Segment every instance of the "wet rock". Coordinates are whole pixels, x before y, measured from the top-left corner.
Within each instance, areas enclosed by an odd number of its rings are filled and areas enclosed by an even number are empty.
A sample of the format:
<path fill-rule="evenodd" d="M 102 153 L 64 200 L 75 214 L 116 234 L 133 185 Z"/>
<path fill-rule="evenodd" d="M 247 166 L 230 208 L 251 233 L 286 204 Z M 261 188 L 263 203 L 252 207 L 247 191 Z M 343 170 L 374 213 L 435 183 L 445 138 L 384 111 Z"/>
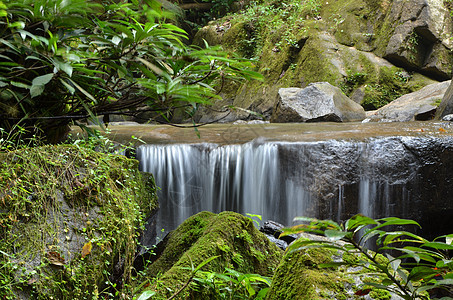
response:
<path fill-rule="evenodd" d="M 279 90 L 271 121 L 275 123 L 300 122 L 317 122 L 324 121 L 337 122 L 360 121 L 365 119 L 365 111 L 360 105 L 351 100 L 343 94 L 339 88 L 333 86 L 326 82 L 312 83 L 306 88 L 302 89 L 298 88 L 283 88 Z"/>
<path fill-rule="evenodd" d="M 149 266 L 146 270 L 151 277 L 159 276 L 159 280 L 165 281 L 165 287 L 157 287 L 157 299 L 166 298 L 185 284 L 191 275 L 189 270 L 192 266 L 196 267 L 207 259 L 213 257 L 217 257 L 202 269 L 221 273 L 227 267 L 243 273 L 254 273 L 270 277 L 280 261 L 282 253 L 265 235 L 257 230 L 250 219 L 234 212 L 224 212 L 216 214 L 207 211 L 196 214 L 188 219 L 166 237 L 165 248 L 154 263 Z M 212 299 L 208 287 L 201 286 L 198 291 L 186 289 L 180 296 L 186 299 Z"/>
<path fill-rule="evenodd" d="M 287 246 L 288 248 L 288 243 L 280 239 L 274 237 L 274 236 L 266 234 L 267 238 L 278 247 L 283 250 L 286 250 Z"/>
<path fill-rule="evenodd" d="M 270 220 L 265 222 L 260 226 L 259 231 L 260 231 L 268 235 L 275 236 L 277 239 L 282 232 L 282 230 L 285 226 L 277 222 Z"/>
<path fill-rule="evenodd" d="M 260 225 L 259 231 L 260 231 L 266 234 L 270 240 L 280 248 L 284 250 L 286 249 L 287 245 L 294 241 L 294 240 L 298 238 L 298 236 L 294 234 L 282 236 L 283 237 L 280 236 L 283 231 L 283 229 L 285 226 L 277 222 L 270 220 L 265 222 L 261 227 Z"/>
<path fill-rule="evenodd" d="M 429 85 L 418 91 L 403 96 L 397 99 L 377 110 L 374 114 L 370 116 L 370 121 L 391 122 L 403 122 L 417 120 L 429 120 L 433 119 L 438 105 L 446 92 L 448 87 L 450 86 L 450 81 L 444 81 L 446 82 L 437 83 Z"/>
<path fill-rule="evenodd" d="M 435 115 L 435 119 L 439 120 L 446 116 L 450 114 L 453 114 L 453 84 L 450 84 L 450 85 L 444 95 Z"/>
<path fill-rule="evenodd" d="M 319 265 L 323 264 L 337 262 L 350 262 L 359 259 L 366 260 L 365 256 L 358 254 L 354 255 L 336 250 L 321 248 L 315 249 L 305 249 L 294 251 L 287 251 L 275 274 L 272 279 L 272 284 L 266 298 L 270 300 L 293 299 L 309 300 L 314 299 L 358 299 L 356 292 L 362 288 L 363 281 L 371 281 L 366 278 L 365 273 L 370 271 L 360 267 L 343 266 L 336 268 L 324 268 Z M 392 295 L 388 292 L 384 291 L 375 292 L 371 289 L 367 294 L 365 299 L 391 299 L 398 300 L 403 299 L 396 295 Z M 311 235 L 306 235 L 302 238 L 306 240 L 323 240 L 323 237 Z M 381 255 L 379 259 L 385 259 Z"/>
<path fill-rule="evenodd" d="M 445 115 L 442 119 L 443 121 L 447 121 L 452 122 L 453 120 L 453 114 L 448 114 L 450 115 Z"/>
<path fill-rule="evenodd" d="M 449 53 L 451 49 L 451 43 L 444 33 L 451 31 L 451 20 L 448 11 L 441 0 L 417 0 L 413 1 L 393 1 L 390 11 L 387 17 L 387 21 L 395 26 L 386 46 L 384 57 L 396 65 L 404 68 L 408 70 L 416 70 L 439 80 L 446 80 L 451 77 L 452 57 Z"/>

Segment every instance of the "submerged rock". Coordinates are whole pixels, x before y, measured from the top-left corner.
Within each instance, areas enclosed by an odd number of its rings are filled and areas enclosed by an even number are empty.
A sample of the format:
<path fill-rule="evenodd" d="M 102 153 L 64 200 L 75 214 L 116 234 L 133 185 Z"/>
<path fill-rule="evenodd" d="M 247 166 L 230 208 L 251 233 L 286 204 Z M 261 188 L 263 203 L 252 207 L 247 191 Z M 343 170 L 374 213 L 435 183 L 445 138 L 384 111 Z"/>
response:
<path fill-rule="evenodd" d="M 392 122 L 398 121 L 399 122 L 403 122 L 417 120 L 429 120 L 433 119 L 437 108 L 445 93 L 450 85 L 450 81 L 445 81 L 443 82 L 429 85 L 416 92 L 405 95 L 395 100 L 376 111 L 370 118 L 371 121 Z"/>
<path fill-rule="evenodd" d="M 277 123 L 296 122 L 317 122 L 324 121 L 337 122 L 360 121 L 366 118 L 365 111 L 360 105 L 351 100 L 343 94 L 339 88 L 333 86 L 326 82 L 312 83 L 306 88 L 302 89 L 298 88 L 283 88 L 279 90 L 277 102 L 276 102 L 271 120 L 271 122 Z"/>
<path fill-rule="evenodd" d="M 231 212 L 224 212 L 217 214 L 206 212 L 201 212 L 189 218 L 175 230 L 170 233 L 165 239 L 164 249 L 155 261 L 147 269 L 149 276 L 154 277 L 159 275 L 159 280 L 165 283 L 163 288 L 156 288 L 158 295 L 156 299 L 167 298 L 187 283 L 191 275 L 191 267 L 196 267 L 211 257 L 218 256 L 201 270 L 223 273 L 227 267 L 243 273 L 253 273 L 268 276 L 272 275 L 282 256 L 282 251 L 269 241 L 266 236 L 255 228 L 252 220 L 237 213 Z M 193 299 L 212 299 L 208 290 L 201 288 L 196 292 L 187 288 L 184 292 L 183 297 L 196 297 Z"/>

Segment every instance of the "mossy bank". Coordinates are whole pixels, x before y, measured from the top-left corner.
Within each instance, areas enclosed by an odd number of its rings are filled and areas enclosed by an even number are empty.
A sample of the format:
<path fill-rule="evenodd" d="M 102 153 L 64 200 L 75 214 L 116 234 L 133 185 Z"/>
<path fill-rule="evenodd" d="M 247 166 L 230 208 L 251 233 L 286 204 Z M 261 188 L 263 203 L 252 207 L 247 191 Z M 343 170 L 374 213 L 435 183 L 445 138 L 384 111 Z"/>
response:
<path fill-rule="evenodd" d="M 95 299 L 102 297 L 113 298 L 120 288 L 127 287 L 130 281 L 130 269 L 136 249 L 139 234 L 144 225 L 144 218 L 157 208 L 154 182 L 152 177 L 143 178 L 138 169 L 138 162 L 119 155 L 104 154 L 76 146 L 46 146 L 34 148 L 29 148 L 0 154 L 0 237 L 2 241 L 0 245 L 0 299 Z"/>
<path fill-rule="evenodd" d="M 352 0 L 322 1 L 318 0 L 282 1 L 265 0 L 251 3 L 242 10 L 214 21 L 199 31 L 193 41 L 201 46 L 204 39 L 210 44 L 220 44 L 228 51 L 235 52 L 256 60 L 256 69 L 266 77 L 263 82 L 255 81 L 233 88 L 223 87 L 223 101 L 218 102 L 218 106 L 229 104 L 260 113 L 266 120 L 270 116 L 279 88 L 292 87 L 305 87 L 312 82 L 327 82 L 342 89 L 345 94 L 368 110 L 376 109 L 403 95 L 417 90 L 438 80 L 449 80 L 453 64 L 453 56 L 451 52 L 451 18 L 448 7 L 441 1 L 378 1 Z M 202 120 L 216 119 L 216 113 L 203 110 L 199 115 Z M 257 118 L 252 114 L 244 114 L 241 110 L 235 118 Z"/>

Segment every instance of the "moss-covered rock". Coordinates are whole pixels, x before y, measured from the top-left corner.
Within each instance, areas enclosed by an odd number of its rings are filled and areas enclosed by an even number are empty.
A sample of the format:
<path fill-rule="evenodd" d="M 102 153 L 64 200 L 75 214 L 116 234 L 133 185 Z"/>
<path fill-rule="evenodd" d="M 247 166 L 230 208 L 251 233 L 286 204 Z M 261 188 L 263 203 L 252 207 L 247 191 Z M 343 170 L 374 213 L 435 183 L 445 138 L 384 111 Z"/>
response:
<path fill-rule="evenodd" d="M 260 113 L 266 119 L 270 118 L 278 90 L 287 87 L 305 87 L 312 82 L 326 82 L 341 87 L 348 97 L 355 93 L 355 100 L 369 110 L 378 108 L 403 95 L 417 90 L 440 79 L 448 77 L 453 64 L 450 41 L 446 32 L 451 32 L 447 11 L 441 0 L 418 1 L 413 6 L 411 1 L 370 0 L 306 1 L 279 1 L 268 0 L 258 4 L 254 2 L 242 11 L 211 23 L 209 29 L 204 29 L 196 36 L 200 41 L 204 37 L 216 44 L 220 44 L 228 51 L 233 51 L 256 59 L 257 70 L 265 76 L 264 82 L 250 82 L 238 87 L 223 90 L 221 106 L 232 105 Z M 212 121 L 224 115 L 209 114 L 203 121 Z M 241 118 L 255 118 L 255 115 L 237 115 Z M 415 72 L 420 72 L 432 78 L 425 77 Z"/>
<path fill-rule="evenodd" d="M 164 286 L 154 288 L 158 293 L 157 299 L 166 299 L 182 287 L 189 281 L 192 266 L 197 266 L 211 257 L 219 256 L 201 269 L 221 273 L 228 267 L 242 273 L 252 273 L 271 277 L 282 256 L 282 251 L 268 240 L 266 236 L 255 228 L 252 220 L 234 212 L 223 212 L 219 214 L 215 214 L 208 212 L 202 212 L 189 218 L 174 231 L 165 238 L 165 249 L 158 259 L 148 267 L 147 272 L 153 278 L 157 278 Z M 209 294 L 203 290 L 197 292 L 196 299 L 211 299 Z M 194 292 L 187 288 L 183 293 L 185 297 Z"/>
<path fill-rule="evenodd" d="M 348 267 L 347 265 L 353 266 L 360 260 L 367 260 L 364 255 L 358 254 L 354 254 L 326 248 L 311 248 L 286 253 L 275 273 L 272 279 L 272 284 L 267 296 L 266 300 L 279 300 L 292 299 L 302 300 L 339 299 L 343 300 L 350 299 L 358 299 L 356 292 L 362 289 L 363 275 L 367 272 L 373 272 L 359 267 Z M 377 289 L 367 286 L 368 292 L 367 299 L 391 299 L 390 293 L 384 290 Z M 321 264 L 328 264 L 334 262 L 345 262 L 346 266 L 323 268 Z M 385 257 L 380 255 L 376 258 L 385 262 Z M 319 237 L 308 235 L 310 239 L 319 239 Z M 302 237 L 304 240 L 308 237 Z M 378 278 L 374 279 L 379 282 Z M 397 299 L 401 299 L 393 295 Z"/>
<path fill-rule="evenodd" d="M 136 250 L 139 231 L 143 226 L 145 216 L 157 207 L 154 182 L 151 177 L 145 183 L 138 169 L 138 162 L 119 155 L 109 155 L 74 146 L 45 146 L 14 151 L 0 154 L 0 259 L 0 272 L 2 280 L 0 287 L 0 299 L 90 299 L 109 294 L 110 283 L 115 280 L 115 276 L 122 277 L 124 283 L 129 281 L 130 267 Z"/>

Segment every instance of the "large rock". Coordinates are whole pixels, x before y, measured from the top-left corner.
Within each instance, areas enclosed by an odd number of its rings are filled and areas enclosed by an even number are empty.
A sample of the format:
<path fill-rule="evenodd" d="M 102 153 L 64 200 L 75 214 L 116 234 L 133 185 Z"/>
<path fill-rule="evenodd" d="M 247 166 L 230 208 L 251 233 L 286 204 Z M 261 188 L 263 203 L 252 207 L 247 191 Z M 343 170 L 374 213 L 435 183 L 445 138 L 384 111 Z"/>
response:
<path fill-rule="evenodd" d="M 450 81 L 443 82 L 429 85 L 418 91 L 403 96 L 399 98 L 379 109 L 370 118 L 371 121 L 391 122 L 403 122 L 417 120 L 428 120 L 433 119 L 436 112 L 437 107 L 450 85 Z"/>
<path fill-rule="evenodd" d="M 262 233 L 255 228 L 252 220 L 237 213 L 225 211 L 221 213 L 201 212 L 189 218 L 175 230 L 170 233 L 164 240 L 164 250 L 146 270 L 150 276 L 164 282 L 164 286 L 158 286 L 154 289 L 157 293 L 153 299 L 167 299 L 176 291 L 183 287 L 190 279 L 191 274 L 190 269 L 197 266 L 212 257 L 217 257 L 201 269 L 205 271 L 223 273 L 227 267 L 242 273 L 253 273 L 271 277 L 280 260 L 283 252 Z M 185 299 L 213 299 L 214 295 L 210 294 L 209 286 L 205 285 L 196 289 L 186 289 L 179 295 Z"/>
<path fill-rule="evenodd" d="M 379 40 L 380 47 L 386 47 L 382 55 L 394 64 L 410 70 L 416 70 L 439 80 L 446 80 L 451 77 L 452 57 L 451 53 L 452 45 L 451 41 L 445 33 L 452 31 L 451 17 L 449 11 L 445 6 L 443 0 L 421 0 L 407 1 L 395 0 L 389 9 L 382 27 L 376 32 L 382 36 Z"/>
<path fill-rule="evenodd" d="M 0 155 L 0 251 L 0 260 L 2 283 L 11 287 L 7 289 L 0 288 L 0 297 L 7 299 L 89 299 L 97 297 L 107 297 L 108 289 L 106 282 L 117 282 L 121 279 L 128 281 L 129 268 L 137 248 L 138 234 L 135 230 L 144 226 L 145 215 L 157 208 L 157 201 L 154 192 L 155 187 L 152 179 L 144 183 L 138 169 L 138 162 L 120 155 L 109 155 L 74 146 L 48 146 L 29 149 L 24 149 Z"/>
<path fill-rule="evenodd" d="M 283 88 L 279 90 L 278 97 L 271 120 L 271 122 L 277 123 L 296 122 L 309 122 L 326 121 L 337 122 L 360 121 L 366 118 L 364 109 L 358 104 L 351 100 L 343 94 L 339 88 L 333 86 L 326 82 L 314 83 L 303 89 L 297 88 Z"/>
<path fill-rule="evenodd" d="M 439 106 L 436 112 L 435 119 L 441 119 L 447 115 L 453 114 L 453 85 L 451 82 L 450 85 L 445 93 Z"/>
<path fill-rule="evenodd" d="M 320 18 L 311 19 L 305 14 L 298 15 L 299 11 L 291 13 L 292 18 L 301 20 L 296 29 L 285 19 L 278 9 L 273 22 L 281 21 L 286 26 L 256 26 L 253 18 L 260 18 L 258 11 L 255 16 L 241 17 L 237 15 L 214 21 L 199 31 L 194 42 L 202 47 L 204 38 L 210 45 L 219 44 L 226 50 L 248 57 L 257 57 L 256 68 L 265 78 L 264 82 L 256 81 L 248 82 L 241 86 L 226 82 L 220 94 L 223 99 L 214 106 L 215 110 L 205 110 L 196 115 L 196 121 L 212 121 L 225 117 L 229 122 L 233 118 L 252 119 L 258 116 L 248 113 L 235 114 L 231 113 L 227 116 L 218 108 L 232 106 L 256 112 L 266 119 L 271 117 L 274 104 L 280 88 L 297 87 L 303 88 L 314 82 L 327 82 L 342 89 L 345 94 L 368 109 L 376 109 L 400 96 L 420 89 L 433 81 L 416 73 L 409 73 L 394 64 L 406 67 L 401 61 L 398 49 L 405 49 L 405 41 L 410 39 L 405 35 L 399 44 L 392 40 L 391 46 L 387 47 L 396 27 L 405 22 L 399 21 L 400 15 L 390 1 L 379 2 L 368 0 L 323 1 Z M 420 51 L 424 53 L 417 66 L 412 64 L 409 71 L 415 70 L 443 79 L 450 64 L 444 64 L 450 60 L 449 45 L 446 39 L 442 39 L 442 43 L 437 41 L 431 49 Z M 381 58 L 387 54 L 393 63 Z M 252 9 L 247 12 L 253 14 Z M 397 50 L 391 52 L 392 47 Z"/>
<path fill-rule="evenodd" d="M 285 300 L 340 299 L 350 300 L 363 298 L 358 296 L 363 287 L 362 285 L 364 281 L 371 281 L 375 280 L 379 283 L 378 277 L 365 274 L 370 273 L 373 268 L 366 270 L 362 267 L 353 267 L 356 262 L 360 260 L 367 260 L 366 256 L 356 253 L 346 253 L 341 251 L 324 248 L 315 248 L 313 249 L 304 249 L 286 252 L 272 279 L 272 284 L 266 298 L 268 300 Z M 403 299 L 386 291 L 375 288 L 367 287 L 366 296 L 362 299 L 386 299 L 401 300 Z M 326 240 L 325 237 L 308 234 L 303 234 L 302 240 Z M 320 265 L 334 262 L 345 262 L 346 266 L 325 268 Z M 380 254 L 378 260 L 385 260 Z"/>

